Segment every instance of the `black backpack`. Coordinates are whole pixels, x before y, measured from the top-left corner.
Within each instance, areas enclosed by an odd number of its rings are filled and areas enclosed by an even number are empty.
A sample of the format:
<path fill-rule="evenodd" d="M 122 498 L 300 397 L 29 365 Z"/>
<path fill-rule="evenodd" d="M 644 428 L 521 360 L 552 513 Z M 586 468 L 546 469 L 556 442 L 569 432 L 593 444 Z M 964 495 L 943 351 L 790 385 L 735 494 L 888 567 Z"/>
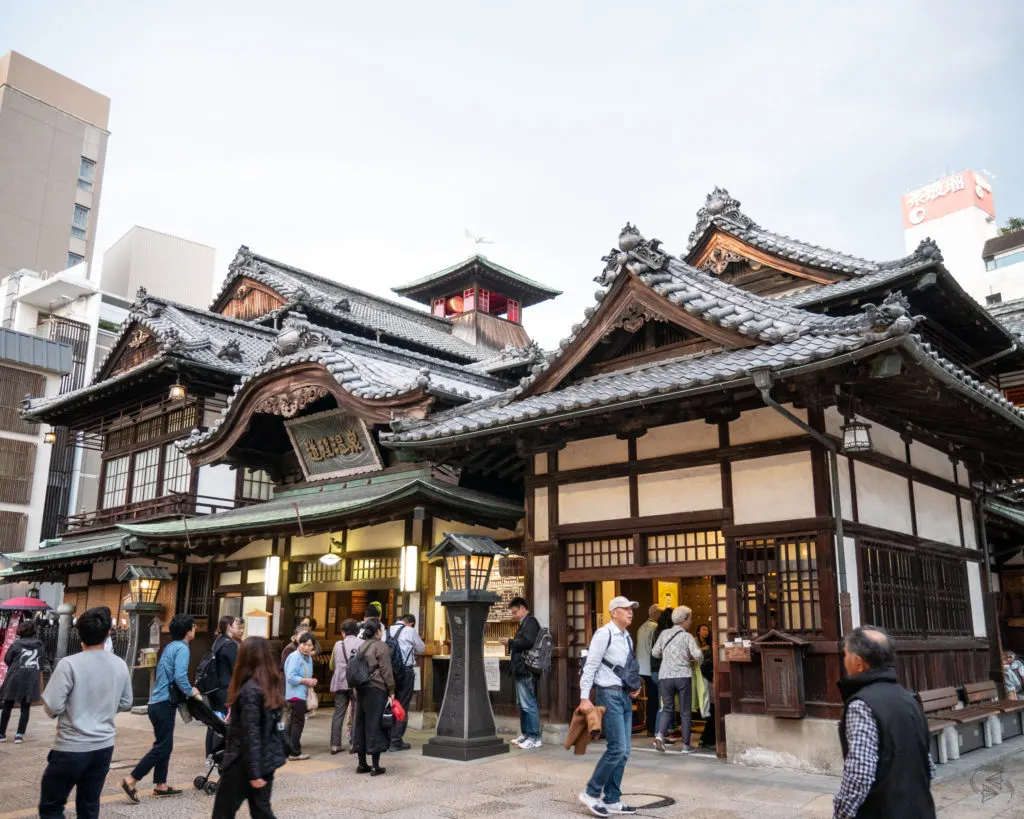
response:
<path fill-rule="evenodd" d="M 399 629 L 392 635 L 389 629 L 386 635 L 386 643 L 389 649 L 391 665 L 394 679 L 396 682 L 407 674 L 411 670 L 406 663 L 406 658 L 402 656 L 398 637 L 406 626 L 401 623 Z"/>
<path fill-rule="evenodd" d="M 550 671 L 554 645 L 553 636 L 547 627 L 540 627 L 536 638 L 533 647 L 525 652 L 523 658 L 525 666 L 536 675 Z"/>
<path fill-rule="evenodd" d="M 195 685 L 202 695 L 206 695 L 221 688 L 218 670 L 218 650 L 221 646 L 216 643 L 220 640 L 219 636 L 213 646 L 200 662 L 196 670 Z"/>
<path fill-rule="evenodd" d="M 348 684 L 351 689 L 360 690 L 364 688 L 369 684 L 371 677 L 371 673 L 368 661 L 365 656 L 365 651 L 369 644 L 368 641 L 356 651 L 348 661 L 346 667 L 346 676 Z"/>

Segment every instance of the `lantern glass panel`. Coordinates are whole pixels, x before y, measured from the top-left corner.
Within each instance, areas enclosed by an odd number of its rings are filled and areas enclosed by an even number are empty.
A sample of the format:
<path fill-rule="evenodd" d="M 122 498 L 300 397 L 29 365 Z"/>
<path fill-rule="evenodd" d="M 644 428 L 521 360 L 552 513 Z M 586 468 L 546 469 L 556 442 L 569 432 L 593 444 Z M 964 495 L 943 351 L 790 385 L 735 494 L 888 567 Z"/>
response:
<path fill-rule="evenodd" d="M 488 582 L 493 561 L 493 555 L 470 555 L 470 587 L 475 590 L 487 590 Z"/>
<path fill-rule="evenodd" d="M 446 556 L 444 561 L 446 590 L 452 591 L 463 590 L 467 588 L 467 571 L 466 564 L 469 559 L 459 555 Z"/>
<path fill-rule="evenodd" d="M 141 578 L 135 578 L 130 581 L 130 590 L 132 599 L 139 603 L 155 603 L 160 585 L 160 581 L 155 579 Z"/>
<path fill-rule="evenodd" d="M 850 421 L 842 427 L 843 435 L 843 450 L 847 452 L 860 452 L 871 451 L 873 447 L 870 432 L 870 425 L 857 421 Z"/>

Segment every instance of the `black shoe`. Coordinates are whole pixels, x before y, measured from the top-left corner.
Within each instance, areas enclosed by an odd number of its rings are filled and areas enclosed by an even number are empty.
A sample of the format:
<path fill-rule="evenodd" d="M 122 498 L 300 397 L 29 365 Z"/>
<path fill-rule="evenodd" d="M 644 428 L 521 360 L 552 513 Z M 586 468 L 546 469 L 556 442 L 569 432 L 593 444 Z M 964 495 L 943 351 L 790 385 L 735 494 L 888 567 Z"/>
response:
<path fill-rule="evenodd" d="M 403 741 L 398 743 L 392 743 L 389 748 L 390 751 L 403 751 L 411 749 L 411 745 Z"/>
<path fill-rule="evenodd" d="M 371 766 L 362 765 L 358 765 L 356 769 L 356 774 L 364 774 L 372 771 Z"/>
<path fill-rule="evenodd" d="M 370 772 L 371 777 L 375 777 L 386 773 L 386 768 L 377 766 L 373 768 Z"/>

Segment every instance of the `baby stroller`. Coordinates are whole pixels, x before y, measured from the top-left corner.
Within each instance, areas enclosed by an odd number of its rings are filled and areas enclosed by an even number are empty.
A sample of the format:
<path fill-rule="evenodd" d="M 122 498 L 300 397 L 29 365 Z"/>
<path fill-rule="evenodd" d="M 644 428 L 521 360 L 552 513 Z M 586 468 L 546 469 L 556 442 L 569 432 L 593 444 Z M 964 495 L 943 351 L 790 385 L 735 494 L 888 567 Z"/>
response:
<path fill-rule="evenodd" d="M 219 784 L 219 780 L 212 780 L 211 776 L 215 770 L 221 775 L 221 765 L 225 752 L 224 740 L 227 730 L 227 723 L 216 714 L 205 699 L 189 698 L 186 705 L 189 715 L 213 731 L 216 737 L 212 752 L 208 758 L 208 769 L 205 775 L 198 776 L 192 781 L 195 789 L 204 791 L 207 795 L 214 795 L 217 791 Z"/>

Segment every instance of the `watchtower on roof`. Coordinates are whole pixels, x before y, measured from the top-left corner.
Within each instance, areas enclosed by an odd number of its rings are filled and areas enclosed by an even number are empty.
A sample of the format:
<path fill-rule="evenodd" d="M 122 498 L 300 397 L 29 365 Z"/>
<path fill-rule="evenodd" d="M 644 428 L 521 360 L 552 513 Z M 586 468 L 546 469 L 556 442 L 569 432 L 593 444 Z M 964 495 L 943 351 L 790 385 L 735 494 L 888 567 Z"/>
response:
<path fill-rule="evenodd" d="M 434 315 L 450 319 L 453 323 L 453 334 L 473 344 L 500 350 L 506 346 L 523 347 L 531 342 L 522 325 L 522 311 L 525 307 L 545 301 L 561 294 L 559 290 L 552 289 L 493 262 L 478 253 L 455 265 L 404 285 L 393 288 L 393 292 L 428 306 Z"/>

